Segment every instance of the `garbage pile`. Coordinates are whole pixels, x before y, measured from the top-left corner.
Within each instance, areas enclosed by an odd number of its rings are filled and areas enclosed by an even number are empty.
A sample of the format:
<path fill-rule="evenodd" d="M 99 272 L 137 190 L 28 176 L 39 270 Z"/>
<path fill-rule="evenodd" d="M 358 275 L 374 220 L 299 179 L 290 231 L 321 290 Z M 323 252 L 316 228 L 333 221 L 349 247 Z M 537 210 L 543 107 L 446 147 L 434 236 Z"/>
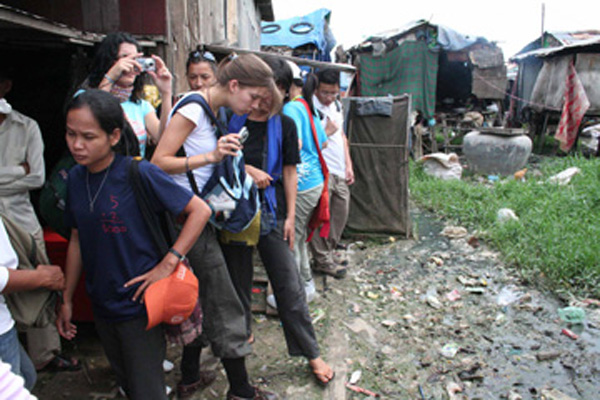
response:
<path fill-rule="evenodd" d="M 350 274 L 344 282 L 335 282 L 320 304 L 326 304 L 330 330 L 342 329 L 348 341 L 345 362 L 348 370 L 347 385 L 367 391 L 353 391 L 352 398 L 432 399 L 597 399 L 600 383 L 600 301 L 592 299 L 565 304 L 549 294 L 524 285 L 517 274 L 503 265 L 497 254 L 484 247 L 477 237 L 464 228 L 447 226 L 441 235 L 442 226 L 435 226 L 428 232 L 421 231 L 419 241 L 393 241 L 353 252 Z M 421 222 L 428 219 L 423 226 L 435 225 L 434 217 L 420 215 Z"/>

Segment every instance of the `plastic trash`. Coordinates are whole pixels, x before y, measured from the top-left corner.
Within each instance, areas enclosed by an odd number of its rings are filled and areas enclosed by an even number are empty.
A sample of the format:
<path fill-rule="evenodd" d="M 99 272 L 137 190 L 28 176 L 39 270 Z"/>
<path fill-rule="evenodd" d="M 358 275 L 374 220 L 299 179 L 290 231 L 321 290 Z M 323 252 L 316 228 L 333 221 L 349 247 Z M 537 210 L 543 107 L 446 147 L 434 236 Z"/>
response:
<path fill-rule="evenodd" d="M 576 167 L 571 167 L 549 178 L 548 181 L 550 183 L 554 183 L 560 185 L 565 185 L 569 183 L 573 176 L 577 175 L 581 172 L 580 168 Z"/>
<path fill-rule="evenodd" d="M 443 153 L 433 153 L 424 156 L 417 161 L 423 164 L 423 169 L 426 174 L 444 180 L 450 180 L 455 179 L 460 180 L 462 175 L 462 168 L 458 156 L 454 153 L 447 154 Z"/>
<path fill-rule="evenodd" d="M 583 324 L 585 320 L 586 316 L 585 310 L 579 307 L 565 307 L 567 308 L 558 309 L 558 313 L 560 318 L 565 322 L 571 324 Z"/>
<path fill-rule="evenodd" d="M 508 208 L 503 208 L 497 211 L 497 221 L 500 223 L 504 223 L 508 221 L 518 221 L 519 219 L 513 210 Z"/>
<path fill-rule="evenodd" d="M 441 350 L 440 352 L 443 357 L 450 359 L 455 357 L 459 350 L 459 345 L 456 343 L 449 343 L 445 345 L 444 345 Z"/>
<path fill-rule="evenodd" d="M 357 370 L 352 373 L 350 378 L 348 382 L 349 383 L 352 385 L 353 385 L 357 384 L 360 379 L 362 375 L 362 371 L 361 370 Z"/>
<path fill-rule="evenodd" d="M 450 301 L 453 302 L 460 299 L 462 297 L 457 289 L 454 289 L 454 290 L 446 294 L 446 298 Z"/>
<path fill-rule="evenodd" d="M 435 296 L 429 295 L 431 296 L 427 296 L 426 301 L 428 305 L 435 309 L 439 309 L 442 308 L 442 305 L 438 298 Z"/>
<path fill-rule="evenodd" d="M 440 235 L 453 239 L 462 238 L 466 236 L 468 232 L 466 228 L 458 226 L 447 226 L 441 231 Z"/>
<path fill-rule="evenodd" d="M 574 340 L 578 339 L 580 337 L 572 331 L 566 328 L 565 328 L 563 329 L 562 329 L 561 333 L 566 336 Z"/>

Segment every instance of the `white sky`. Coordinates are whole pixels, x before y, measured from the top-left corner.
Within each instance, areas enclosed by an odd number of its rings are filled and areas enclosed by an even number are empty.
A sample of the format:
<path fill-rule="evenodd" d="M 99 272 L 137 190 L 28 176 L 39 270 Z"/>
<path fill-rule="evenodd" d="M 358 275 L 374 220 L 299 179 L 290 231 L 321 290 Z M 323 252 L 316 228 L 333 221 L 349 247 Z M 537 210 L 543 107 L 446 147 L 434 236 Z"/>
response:
<path fill-rule="evenodd" d="M 482 36 L 491 41 L 496 41 L 503 50 L 506 59 L 518 52 L 521 48 L 541 35 L 542 3 L 545 3 L 545 19 L 544 30 L 549 31 L 569 31 L 595 29 L 600 30 L 600 0 L 499 0 L 495 1 L 457 0 L 369 0 L 365 1 L 347 0 L 272 0 L 276 20 L 305 15 L 320 8 L 327 8 L 331 10 L 331 28 L 338 43 L 346 49 L 360 42 L 368 36 L 390 29 L 398 28 L 418 19 L 426 19 L 435 24 L 444 25 L 466 35 Z"/>

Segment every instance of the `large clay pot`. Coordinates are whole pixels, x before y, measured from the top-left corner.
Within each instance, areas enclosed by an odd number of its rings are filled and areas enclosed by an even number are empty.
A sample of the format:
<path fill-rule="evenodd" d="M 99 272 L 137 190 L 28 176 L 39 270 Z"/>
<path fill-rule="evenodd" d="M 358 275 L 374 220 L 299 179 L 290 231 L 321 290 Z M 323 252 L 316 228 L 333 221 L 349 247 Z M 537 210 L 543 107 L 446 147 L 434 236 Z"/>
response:
<path fill-rule="evenodd" d="M 464 136 L 463 143 L 463 152 L 468 162 L 471 169 L 478 173 L 486 174 L 511 175 L 525 166 L 532 149 L 532 142 L 530 138 L 523 134 L 522 130 L 497 128 L 481 128 L 480 131 L 473 131 Z"/>

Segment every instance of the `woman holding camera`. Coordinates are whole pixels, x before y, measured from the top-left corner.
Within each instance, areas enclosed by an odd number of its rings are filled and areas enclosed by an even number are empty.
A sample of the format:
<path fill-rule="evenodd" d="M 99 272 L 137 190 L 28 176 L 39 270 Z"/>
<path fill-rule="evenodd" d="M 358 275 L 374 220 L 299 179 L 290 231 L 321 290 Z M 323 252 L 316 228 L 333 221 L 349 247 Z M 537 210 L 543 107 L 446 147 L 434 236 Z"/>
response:
<path fill-rule="evenodd" d="M 124 32 L 115 32 L 107 35 L 99 46 L 92 65 L 92 70 L 83 86 L 90 88 L 97 88 L 111 93 L 119 99 L 126 116 L 138 139 L 140 156 L 144 157 L 149 135 L 153 141 L 157 143 L 164 128 L 170 111 L 172 107 L 172 76 L 162 59 L 154 54 L 149 58 L 144 58 L 138 43 L 132 35 Z M 142 77 L 143 72 L 151 76 L 160 93 L 162 99 L 160 120 L 151 104 L 141 98 L 143 86 Z"/>

